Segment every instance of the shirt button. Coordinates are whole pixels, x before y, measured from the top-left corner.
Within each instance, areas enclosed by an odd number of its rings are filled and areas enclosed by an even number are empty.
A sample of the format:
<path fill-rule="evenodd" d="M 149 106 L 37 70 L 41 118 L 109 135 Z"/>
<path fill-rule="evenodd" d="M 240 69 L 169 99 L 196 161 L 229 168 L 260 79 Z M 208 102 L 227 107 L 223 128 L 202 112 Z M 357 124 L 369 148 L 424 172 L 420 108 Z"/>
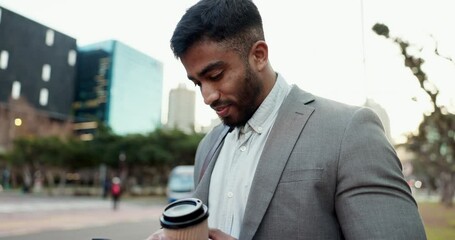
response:
<path fill-rule="evenodd" d="M 258 131 L 262 131 L 262 127 L 258 127 Z"/>
<path fill-rule="evenodd" d="M 246 146 L 241 146 L 240 149 L 242 152 L 246 150 Z"/>
<path fill-rule="evenodd" d="M 227 195 L 228 198 L 232 198 L 234 194 L 232 193 L 234 192 L 228 192 Z"/>

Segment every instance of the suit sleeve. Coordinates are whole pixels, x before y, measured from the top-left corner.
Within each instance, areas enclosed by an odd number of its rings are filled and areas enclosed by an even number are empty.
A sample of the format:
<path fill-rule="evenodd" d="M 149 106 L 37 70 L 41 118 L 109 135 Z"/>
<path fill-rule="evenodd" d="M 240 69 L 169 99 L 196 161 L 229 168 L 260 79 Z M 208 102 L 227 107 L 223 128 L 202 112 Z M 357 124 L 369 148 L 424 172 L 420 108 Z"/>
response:
<path fill-rule="evenodd" d="M 416 204 L 409 187 L 405 181 L 402 172 L 401 164 L 393 148 L 386 138 L 380 121 L 376 114 L 367 108 L 361 108 L 354 113 L 350 122 L 347 126 L 340 147 L 340 153 L 338 162 L 337 187 L 335 198 L 335 210 L 344 235 L 346 239 L 426 239 L 424 228 Z"/>

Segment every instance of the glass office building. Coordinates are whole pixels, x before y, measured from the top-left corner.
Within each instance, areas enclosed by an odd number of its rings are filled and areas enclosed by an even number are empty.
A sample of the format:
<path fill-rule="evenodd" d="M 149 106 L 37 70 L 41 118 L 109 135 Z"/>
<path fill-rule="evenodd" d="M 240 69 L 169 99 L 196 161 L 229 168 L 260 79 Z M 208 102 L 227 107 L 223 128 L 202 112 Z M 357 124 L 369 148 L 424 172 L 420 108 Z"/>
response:
<path fill-rule="evenodd" d="M 114 133 L 122 135 L 136 133 L 148 133 L 161 126 L 161 114 L 163 79 L 163 68 L 162 63 L 118 41 L 111 40 L 80 47 L 78 51 L 78 65 L 76 81 L 76 93 L 74 105 L 75 121 L 80 123 L 78 130 L 80 134 L 89 133 L 94 124 L 82 124 L 93 122 L 103 122 L 112 129 Z"/>

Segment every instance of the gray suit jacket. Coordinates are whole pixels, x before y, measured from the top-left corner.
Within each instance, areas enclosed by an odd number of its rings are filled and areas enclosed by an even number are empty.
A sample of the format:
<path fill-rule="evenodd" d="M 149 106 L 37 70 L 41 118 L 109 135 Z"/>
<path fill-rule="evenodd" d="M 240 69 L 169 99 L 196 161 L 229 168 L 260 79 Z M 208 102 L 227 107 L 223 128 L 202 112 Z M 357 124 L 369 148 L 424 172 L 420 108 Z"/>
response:
<path fill-rule="evenodd" d="M 346 105 L 322 98 L 316 97 L 294 86 L 280 108 L 279 113 L 260 158 L 246 205 L 246 209 L 239 240 L 260 239 L 386 239 L 426 239 L 424 228 L 414 200 L 401 172 L 401 165 L 393 148 L 386 138 L 380 121 L 376 114 L 369 109 Z M 214 130 L 201 141 L 196 155 L 195 172 L 195 180 L 198 180 L 204 160 L 218 137 Z M 216 162 L 217 151 L 197 187 L 194 195 L 207 204 L 211 173 Z"/>

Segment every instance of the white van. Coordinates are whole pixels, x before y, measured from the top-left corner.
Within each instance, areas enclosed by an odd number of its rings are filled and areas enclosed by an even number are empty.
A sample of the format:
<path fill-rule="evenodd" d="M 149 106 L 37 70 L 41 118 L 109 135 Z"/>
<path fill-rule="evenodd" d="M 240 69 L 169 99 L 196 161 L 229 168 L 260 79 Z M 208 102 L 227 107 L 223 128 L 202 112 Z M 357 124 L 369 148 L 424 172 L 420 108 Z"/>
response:
<path fill-rule="evenodd" d="M 194 165 L 181 165 L 173 168 L 169 176 L 167 187 L 167 198 L 169 203 L 179 199 L 191 197 L 193 193 L 194 189 L 194 179 L 193 181 Z"/>

